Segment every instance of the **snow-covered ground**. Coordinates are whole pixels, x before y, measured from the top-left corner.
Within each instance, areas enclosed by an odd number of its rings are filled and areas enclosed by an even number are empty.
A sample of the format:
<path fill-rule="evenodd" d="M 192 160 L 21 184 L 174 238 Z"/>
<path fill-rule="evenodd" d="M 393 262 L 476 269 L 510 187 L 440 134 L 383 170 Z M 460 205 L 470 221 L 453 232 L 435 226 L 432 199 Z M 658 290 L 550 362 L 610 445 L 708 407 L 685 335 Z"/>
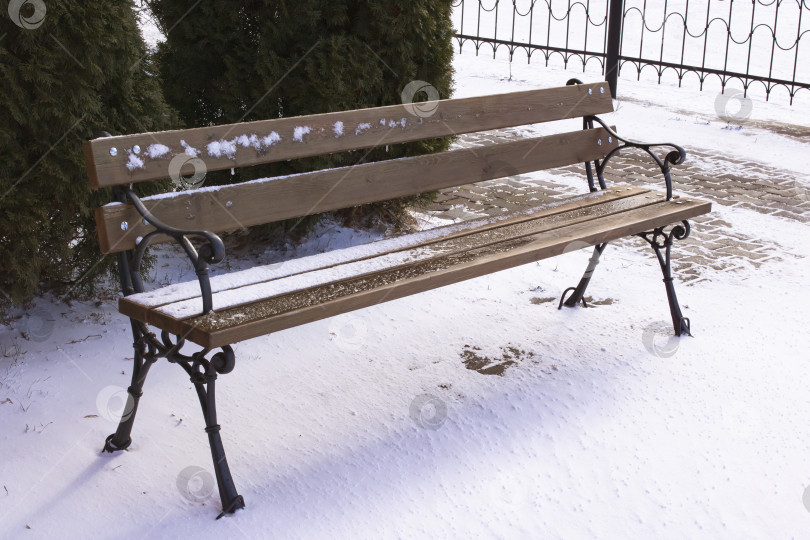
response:
<path fill-rule="evenodd" d="M 739 208 L 715 205 L 714 212 L 737 231 L 784 246 L 784 261 L 725 273 L 705 270 L 706 280 L 677 290 L 696 337 L 677 339 L 660 334 L 669 316 L 659 270 L 651 254 L 609 247 L 589 289 L 595 299 L 614 300 L 594 308 L 557 311 L 552 299 L 578 280 L 589 256 L 584 250 L 235 345 L 237 369 L 218 380 L 219 418 L 232 472 L 248 508 L 216 522 L 219 502 L 197 398 L 184 371 L 163 361 L 155 365 L 147 381 L 129 452 L 100 455 L 104 438 L 115 429 L 131 374 L 129 321 L 117 313 L 114 299 L 63 304 L 45 298 L 0 331 L 0 538 L 734 538 L 807 538 L 810 534 L 810 410 L 808 225 Z M 795 171 L 797 189 L 810 188 L 804 166 L 809 142 L 767 131 L 770 120 L 810 126 L 807 109 L 753 101 L 750 118 L 730 128 L 715 112 L 717 94 L 621 79 L 618 112 L 605 117 L 634 138 L 669 140 Z M 599 76 L 515 62 L 510 68 L 504 60 L 466 54 L 456 57 L 457 97 L 560 85 L 574 75 L 590 82 Z M 325 224 L 300 246 L 264 258 L 299 256 L 379 238 L 383 233 L 354 231 Z M 193 271 L 167 247 L 152 282 L 193 279 Z M 491 366 L 503 376 L 480 374 L 479 366 Z M 237 270 L 251 263 L 231 261 Z"/>

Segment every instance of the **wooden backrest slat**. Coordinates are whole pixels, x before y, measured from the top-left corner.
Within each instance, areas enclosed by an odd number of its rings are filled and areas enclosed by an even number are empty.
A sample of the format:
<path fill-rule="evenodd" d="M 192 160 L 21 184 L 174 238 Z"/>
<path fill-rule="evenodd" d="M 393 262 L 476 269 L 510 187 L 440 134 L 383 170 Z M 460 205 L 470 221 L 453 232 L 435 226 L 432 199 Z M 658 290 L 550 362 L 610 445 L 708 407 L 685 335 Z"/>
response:
<path fill-rule="evenodd" d="M 202 229 L 217 232 L 231 230 L 455 186 L 599 159 L 616 146 L 618 142 L 600 128 L 525 139 L 492 145 L 307 173 L 292 176 L 148 197 L 143 199 L 147 207 L 167 224 L 186 229 Z M 134 207 L 128 204 L 110 204 L 97 209 L 96 215 L 102 252 L 110 253 L 133 249 L 137 238 L 152 231 L 153 227 L 143 223 Z"/>
<path fill-rule="evenodd" d="M 612 112 L 613 107 L 607 83 L 596 83 L 469 98 L 451 99 L 409 105 L 399 105 L 190 129 L 99 138 L 84 143 L 84 150 L 91 187 L 97 188 L 136 183 L 170 177 L 178 172 L 191 175 L 194 163 L 186 163 L 181 170 L 175 171 L 192 156 L 201 160 L 206 171 L 213 171 L 386 145 Z"/>

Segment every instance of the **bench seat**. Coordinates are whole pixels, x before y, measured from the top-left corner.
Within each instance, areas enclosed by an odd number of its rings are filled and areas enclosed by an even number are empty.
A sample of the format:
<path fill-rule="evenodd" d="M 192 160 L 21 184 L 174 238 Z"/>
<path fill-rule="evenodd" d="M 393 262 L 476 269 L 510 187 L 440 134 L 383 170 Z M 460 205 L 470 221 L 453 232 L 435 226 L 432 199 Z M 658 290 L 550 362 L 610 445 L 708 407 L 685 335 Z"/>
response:
<path fill-rule="evenodd" d="M 569 250 L 602 243 L 688 219 L 707 212 L 710 203 L 683 198 L 667 201 L 664 193 L 619 184 L 608 190 L 559 199 L 554 202 L 505 217 L 478 219 L 368 244 L 214 277 L 211 281 L 214 311 L 203 316 L 199 285 L 195 281 L 119 298 L 119 309 L 123 314 L 184 338 L 207 348 L 219 347 L 479 276 L 557 255 Z"/>

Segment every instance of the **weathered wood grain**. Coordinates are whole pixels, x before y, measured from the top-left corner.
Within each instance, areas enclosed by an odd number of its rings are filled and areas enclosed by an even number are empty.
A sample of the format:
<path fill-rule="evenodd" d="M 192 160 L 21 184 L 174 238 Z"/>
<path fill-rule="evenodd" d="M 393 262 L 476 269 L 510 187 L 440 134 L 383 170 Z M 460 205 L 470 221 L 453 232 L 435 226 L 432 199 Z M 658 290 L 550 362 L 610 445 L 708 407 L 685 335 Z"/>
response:
<path fill-rule="evenodd" d="M 169 225 L 184 229 L 205 230 L 216 232 L 232 230 L 434 190 L 593 160 L 602 157 L 619 143 L 600 128 L 525 139 L 480 147 L 364 164 L 352 167 L 319 171 L 274 179 L 175 193 L 170 197 L 159 196 L 143 198 L 144 203 L 154 215 Z M 155 229 L 145 223 L 132 205 L 113 204 L 97 208 L 96 217 L 100 246 L 103 253 L 112 253 L 135 248 L 136 239 Z"/>
<path fill-rule="evenodd" d="M 84 150 L 91 186 L 97 188 L 129 184 L 170 177 L 170 166 L 176 157 L 175 168 L 188 160 L 184 155 L 199 158 L 207 171 L 214 171 L 372 147 L 605 113 L 614 110 L 606 82 L 467 98 L 442 100 L 419 104 L 418 111 L 411 104 L 390 106 L 190 129 L 100 138 L 85 142 Z M 234 143 L 234 154 L 210 152 L 209 145 L 222 151 L 220 142 Z M 166 146 L 166 153 L 156 158 L 149 157 L 159 146 Z M 193 163 L 187 163 L 178 170 L 186 175 L 193 172 Z"/>
<path fill-rule="evenodd" d="M 539 233 L 501 242 L 497 244 L 447 256 L 447 260 L 432 259 L 427 263 L 419 261 L 416 265 L 427 265 L 424 272 L 409 270 L 415 276 L 400 280 L 396 274 L 401 268 L 390 269 L 360 278 L 372 286 L 351 294 L 265 317 L 257 316 L 231 326 L 212 326 L 206 317 L 195 317 L 184 320 L 178 320 L 153 310 L 149 311 L 146 322 L 180 335 L 205 347 L 217 347 L 288 328 L 379 303 L 414 294 L 560 254 L 574 242 L 583 242 L 590 245 L 610 241 L 710 212 L 711 203 L 683 198 L 667 202 L 658 198 L 658 202 L 624 211 L 554 227 Z M 261 301 L 252 305 L 232 308 L 233 313 L 250 314 L 262 314 Z M 119 307 L 124 314 L 132 315 L 123 300 Z M 318 295 L 317 291 L 298 291 L 294 295 Z M 216 313 L 222 319 L 227 319 L 231 310 Z M 262 302 L 278 302 L 277 297 Z M 359 282 L 351 285 L 356 290 L 359 286 Z"/>

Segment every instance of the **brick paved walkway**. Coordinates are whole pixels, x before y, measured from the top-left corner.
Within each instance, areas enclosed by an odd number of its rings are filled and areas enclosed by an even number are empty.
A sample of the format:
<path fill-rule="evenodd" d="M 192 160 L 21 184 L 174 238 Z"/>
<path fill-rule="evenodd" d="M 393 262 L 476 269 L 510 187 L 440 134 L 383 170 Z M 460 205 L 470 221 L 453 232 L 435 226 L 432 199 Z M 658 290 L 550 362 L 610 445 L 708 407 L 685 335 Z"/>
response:
<path fill-rule="evenodd" d="M 749 161 L 741 161 L 718 154 L 686 147 L 688 159 L 683 165 L 675 167 L 673 178 L 676 193 L 710 200 L 717 205 L 739 207 L 806 223 L 810 222 L 810 190 L 803 187 L 810 184 L 810 178 L 799 179 L 797 174 Z M 558 196 L 587 192 L 587 183 L 582 164 L 564 168 L 498 179 L 441 191 L 435 202 L 417 210 L 442 219 L 469 219 L 486 215 L 498 215 L 521 208 L 541 204 Z M 707 279 L 701 268 L 728 271 L 751 265 L 758 267 L 767 261 L 778 261 L 790 256 L 788 249 L 770 240 L 743 235 L 715 213 L 692 220 L 694 225 L 691 238 L 675 244 L 673 259 L 674 269 L 681 282 L 694 283 Z M 605 176 L 607 181 L 663 189 L 663 178 L 648 156 L 634 152 L 627 152 L 612 159 Z M 455 145 L 459 148 L 471 148 L 524 137 L 524 133 L 515 128 L 461 136 Z M 648 246 L 637 239 L 625 239 L 616 243 L 625 248 L 649 251 Z"/>

